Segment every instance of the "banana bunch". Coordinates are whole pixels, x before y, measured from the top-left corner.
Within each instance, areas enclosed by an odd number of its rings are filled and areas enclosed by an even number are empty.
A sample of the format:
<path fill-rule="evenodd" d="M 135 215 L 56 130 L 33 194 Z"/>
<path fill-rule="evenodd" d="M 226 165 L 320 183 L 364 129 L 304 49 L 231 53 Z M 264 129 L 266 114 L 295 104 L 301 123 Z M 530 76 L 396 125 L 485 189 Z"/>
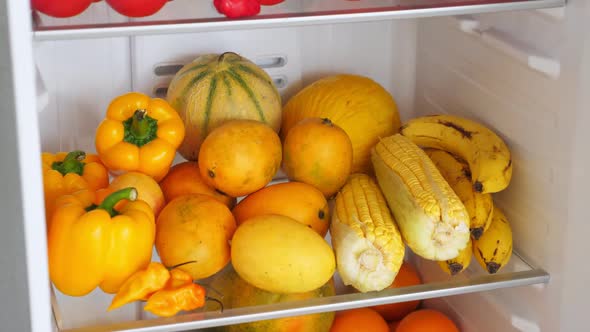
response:
<path fill-rule="evenodd" d="M 512 164 L 511 153 L 502 139 L 490 129 L 481 124 L 471 120 L 451 115 L 435 115 L 415 118 L 409 121 L 401 127 L 400 133 L 423 149 L 464 205 L 469 216 L 471 237 L 469 244 L 454 258 L 436 261 L 441 269 L 451 275 L 455 275 L 463 271 L 468 267 L 473 255 L 479 264 L 490 274 L 496 273 L 509 262 L 512 252 L 512 234 L 510 226 L 503 212 L 493 205 L 492 194 L 503 190 L 509 185 L 512 175 Z"/>
<path fill-rule="evenodd" d="M 470 219 L 470 228 L 471 236 L 475 239 L 479 239 L 491 223 L 493 214 L 493 204 L 491 194 L 484 194 L 476 192 L 471 184 L 471 173 L 468 165 L 457 157 L 443 150 L 431 149 L 423 149 L 433 162 L 454 191 L 465 206 Z"/>
<path fill-rule="evenodd" d="M 404 136 L 410 138 L 414 143 L 423 148 L 434 148 L 446 151 L 458 156 L 467 162 L 472 176 L 472 183 L 475 190 L 480 193 L 493 193 L 498 192 L 506 188 L 511 180 L 512 172 L 512 163 L 510 151 L 502 139 L 492 131 L 483 125 L 471 120 L 451 115 L 436 115 L 414 118 L 400 128 L 400 133 Z"/>

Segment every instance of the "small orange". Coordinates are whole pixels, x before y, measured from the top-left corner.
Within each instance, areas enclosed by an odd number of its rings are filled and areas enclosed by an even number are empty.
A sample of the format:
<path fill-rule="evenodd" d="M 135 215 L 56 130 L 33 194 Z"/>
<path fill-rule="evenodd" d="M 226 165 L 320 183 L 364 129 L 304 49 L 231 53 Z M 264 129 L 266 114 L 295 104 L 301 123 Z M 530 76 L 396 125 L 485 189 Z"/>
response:
<path fill-rule="evenodd" d="M 137 199 L 144 201 L 152 208 L 156 218 L 166 203 L 165 200 L 164 195 L 158 183 L 150 176 L 139 172 L 129 171 L 118 176 L 111 182 L 107 188 L 102 189 L 97 192 L 97 200 L 100 202 L 110 194 L 114 192 L 128 187 L 132 187 L 136 188 L 138 195 Z M 115 208 L 119 208 L 120 203 L 115 206 Z"/>
<path fill-rule="evenodd" d="M 388 323 L 390 331 L 391 332 L 396 332 L 396 330 L 399 325 L 400 321 L 392 321 Z"/>
<path fill-rule="evenodd" d="M 421 309 L 408 314 L 405 318 L 401 320 L 395 332 L 430 332 L 434 331 L 439 332 L 459 332 L 459 330 L 455 323 L 447 316 L 439 311 L 431 309 Z"/>
<path fill-rule="evenodd" d="M 226 205 L 231 209 L 236 204 L 236 199 L 220 192 L 205 183 L 202 178 L 200 172 L 199 167 L 197 162 L 188 162 L 180 163 L 172 167 L 164 179 L 159 183 L 167 202 L 171 201 L 175 198 L 187 194 L 205 194 L 213 197 Z"/>
<path fill-rule="evenodd" d="M 343 311 L 337 313 L 330 331 L 331 332 L 389 332 L 389 328 L 387 323 L 375 310 L 368 308 L 360 308 Z"/>
<path fill-rule="evenodd" d="M 291 128 L 284 139 L 283 148 L 283 162 L 282 167 L 289 180 L 302 182 L 312 185 L 318 189 L 328 198 L 334 195 L 345 183 L 351 173 L 353 162 L 353 146 L 346 132 L 327 118 L 305 118 Z"/>
<path fill-rule="evenodd" d="M 181 195 L 168 203 L 161 212 L 157 219 L 156 230 L 155 246 L 163 264 L 167 266 L 174 266 L 182 263 L 191 262 L 178 268 L 189 273 L 193 279 L 197 280 L 211 276 L 224 268 L 230 262 L 230 241 L 236 228 L 235 220 L 230 210 L 225 205 L 209 195 L 197 194 Z"/>
<path fill-rule="evenodd" d="M 415 301 L 412 301 L 388 304 L 371 307 L 383 316 L 385 320 L 389 321 L 402 319 L 406 315 L 417 308 L 420 302 L 419 300 Z M 395 279 L 389 288 L 395 288 L 418 285 L 421 284 L 421 280 L 415 268 L 409 262 L 403 262 L 403 263 Z"/>
<path fill-rule="evenodd" d="M 261 122 L 253 120 L 229 120 L 210 132 L 201 145 L 198 156 L 198 164 L 203 180 L 209 185 L 230 196 L 235 197 L 245 196 L 265 187 L 275 176 L 281 165 L 282 149 L 280 138 L 272 128 Z"/>

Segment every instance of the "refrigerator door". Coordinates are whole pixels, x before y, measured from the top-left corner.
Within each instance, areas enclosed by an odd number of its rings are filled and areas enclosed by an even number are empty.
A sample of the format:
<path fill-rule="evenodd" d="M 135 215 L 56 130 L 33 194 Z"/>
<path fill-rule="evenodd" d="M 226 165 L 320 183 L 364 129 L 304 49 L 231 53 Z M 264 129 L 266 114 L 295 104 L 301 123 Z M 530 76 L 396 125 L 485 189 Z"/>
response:
<path fill-rule="evenodd" d="M 0 144 L 2 155 L 0 159 L 0 210 L 2 214 L 2 225 L 0 233 L 0 264 L 2 268 L 0 275 L 0 319 L 2 331 L 49 331 L 51 327 L 51 311 L 47 272 L 45 227 L 39 153 L 29 153 L 29 151 L 39 151 L 39 134 L 36 113 L 35 76 L 32 53 L 30 12 L 27 1 L 3 1 L 0 5 L 0 101 L 0 130 L 2 137 Z"/>

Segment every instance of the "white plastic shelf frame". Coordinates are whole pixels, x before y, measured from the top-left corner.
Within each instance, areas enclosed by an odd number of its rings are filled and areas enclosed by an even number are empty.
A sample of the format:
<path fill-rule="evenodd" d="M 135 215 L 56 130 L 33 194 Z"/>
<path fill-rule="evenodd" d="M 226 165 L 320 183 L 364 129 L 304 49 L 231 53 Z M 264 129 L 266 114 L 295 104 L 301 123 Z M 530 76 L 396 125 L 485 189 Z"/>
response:
<path fill-rule="evenodd" d="M 60 332 L 132 331 L 136 332 L 175 331 L 212 331 L 206 328 L 270 319 L 349 309 L 391 303 L 427 299 L 520 286 L 535 285 L 540 287 L 549 282 L 550 276 L 546 271 L 532 266 L 514 252 L 509 264 L 496 274 L 490 276 L 478 264 L 474 258 L 469 267 L 459 275 L 450 276 L 441 271 L 436 262 L 425 260 L 409 253 L 406 257 L 420 272 L 423 284 L 414 286 L 383 290 L 379 292 L 360 293 L 349 287 L 343 286 L 337 273 L 334 277 L 337 295 L 326 297 L 267 305 L 251 306 L 223 310 L 213 309 L 209 311 L 202 309 L 168 318 L 159 318 L 146 314 L 142 309 L 143 304 L 135 304 L 135 319 L 125 319 L 129 315 L 116 317 L 116 313 L 107 313 L 106 308 L 96 308 L 95 323 L 89 326 L 73 322 L 74 314 L 67 310 L 76 310 L 69 302 L 69 309 L 61 308 L 54 289 L 52 304 L 57 327 Z M 89 300 L 82 297 L 75 299 L 82 305 Z M 224 296 L 222 294 L 212 296 Z"/>
<path fill-rule="evenodd" d="M 171 0 L 157 13 L 146 18 L 134 19 L 123 16 L 115 12 L 103 1 L 92 4 L 90 8 L 78 16 L 65 19 L 57 19 L 33 12 L 35 27 L 33 33 L 36 40 L 95 38 L 152 34 L 161 34 L 263 28 L 373 21 L 393 19 L 458 15 L 533 9 L 544 9 L 565 6 L 566 0 L 356 0 L 288 0 L 276 6 L 264 6 L 260 14 L 256 16 L 242 19 L 228 19 L 218 13 L 213 6 L 213 0 Z"/>

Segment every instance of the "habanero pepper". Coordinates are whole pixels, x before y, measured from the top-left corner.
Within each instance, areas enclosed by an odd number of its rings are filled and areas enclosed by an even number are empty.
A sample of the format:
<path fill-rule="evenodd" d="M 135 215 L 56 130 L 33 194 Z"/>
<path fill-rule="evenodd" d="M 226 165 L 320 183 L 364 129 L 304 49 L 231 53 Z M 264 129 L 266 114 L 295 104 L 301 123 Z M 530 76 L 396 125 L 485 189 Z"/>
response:
<path fill-rule="evenodd" d="M 183 285 L 194 282 L 191 275 L 181 270 L 177 269 L 178 266 L 195 262 L 191 261 L 169 268 L 158 262 L 152 262 L 144 269 L 138 271 L 128 278 L 119 289 L 112 301 L 107 311 L 116 309 L 124 305 L 138 300 L 147 301 L 152 294 L 165 287 L 174 287 Z"/>
<path fill-rule="evenodd" d="M 144 310 L 161 317 L 170 317 L 175 315 L 181 311 L 191 311 L 203 307 L 206 299 L 204 287 L 191 282 L 174 286 L 173 285 L 167 286 L 151 295 L 147 301 Z"/>
<path fill-rule="evenodd" d="M 107 293 L 116 293 L 124 282 L 137 271 L 147 266 L 151 260 L 155 233 L 155 218 L 151 207 L 146 203 L 136 199 L 137 195 L 135 188 L 125 188 L 109 195 L 98 206 L 94 204 L 95 193 L 88 191 L 60 197 L 49 228 L 48 245 L 48 252 L 50 279 L 59 291 L 67 295 L 74 296 L 83 296 L 94 290 L 97 286 Z M 128 200 L 118 211 L 113 208 L 120 200 Z"/>
<path fill-rule="evenodd" d="M 165 100 L 158 98 L 153 98 L 141 93 L 131 92 L 115 98 L 108 107 L 105 118 L 97 128 L 95 139 L 96 151 L 107 168 L 115 174 L 130 171 L 137 171 L 153 177 L 158 182 L 167 174 L 175 157 L 176 151 L 184 139 L 185 131 L 183 122 L 179 115 Z"/>
<path fill-rule="evenodd" d="M 45 209 L 47 228 L 49 228 L 49 222 L 56 206 L 56 199 L 61 196 L 71 194 L 80 190 L 87 189 L 94 191 L 107 187 L 109 183 L 108 171 L 102 163 L 97 155 L 89 154 L 79 150 L 68 152 L 61 152 L 54 154 L 45 152 L 41 154 L 42 163 Z"/>

